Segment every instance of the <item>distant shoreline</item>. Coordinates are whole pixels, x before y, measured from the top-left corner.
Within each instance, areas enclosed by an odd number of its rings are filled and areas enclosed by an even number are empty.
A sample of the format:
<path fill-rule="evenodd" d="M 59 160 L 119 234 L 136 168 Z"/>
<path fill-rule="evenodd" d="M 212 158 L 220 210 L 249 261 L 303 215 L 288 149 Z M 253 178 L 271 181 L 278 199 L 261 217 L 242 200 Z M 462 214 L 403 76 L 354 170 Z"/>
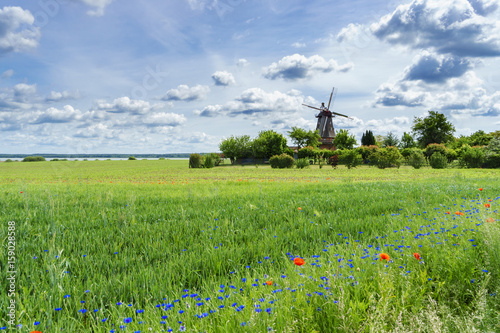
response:
<path fill-rule="evenodd" d="M 0 159 L 24 158 L 28 156 L 42 156 L 47 159 L 58 158 L 74 159 L 73 158 L 83 159 L 100 158 L 98 159 L 107 158 L 115 158 L 122 159 L 120 158 L 128 159 L 131 155 L 138 159 L 145 158 L 189 158 L 190 153 L 183 153 L 161 154 L 51 154 L 36 153 L 32 154 L 0 154 Z"/>

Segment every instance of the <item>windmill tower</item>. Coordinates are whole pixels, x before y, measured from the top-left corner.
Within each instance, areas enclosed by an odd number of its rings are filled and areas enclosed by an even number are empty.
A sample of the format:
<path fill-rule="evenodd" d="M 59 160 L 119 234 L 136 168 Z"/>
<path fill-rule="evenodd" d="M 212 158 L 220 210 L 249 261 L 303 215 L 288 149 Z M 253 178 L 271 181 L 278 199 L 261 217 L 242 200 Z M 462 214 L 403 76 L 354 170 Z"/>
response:
<path fill-rule="evenodd" d="M 305 104 L 301 104 L 303 105 L 320 111 L 315 117 L 318 118 L 316 130 L 318 130 L 321 137 L 320 143 L 321 141 L 320 149 L 325 149 L 334 150 L 335 148 L 333 144 L 333 141 L 335 137 L 335 130 L 333 126 L 333 122 L 332 118 L 336 116 L 340 116 L 353 119 L 345 115 L 331 111 L 330 106 L 336 94 L 335 88 L 333 88 L 330 97 L 329 102 L 327 108 L 323 102 L 319 108 Z"/>

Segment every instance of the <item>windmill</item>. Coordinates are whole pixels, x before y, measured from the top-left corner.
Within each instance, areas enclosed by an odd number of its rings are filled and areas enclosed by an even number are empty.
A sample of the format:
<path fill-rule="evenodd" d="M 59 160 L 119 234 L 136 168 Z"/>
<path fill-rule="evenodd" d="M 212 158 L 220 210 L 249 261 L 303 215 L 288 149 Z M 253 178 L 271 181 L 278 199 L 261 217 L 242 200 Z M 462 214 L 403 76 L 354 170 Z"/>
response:
<path fill-rule="evenodd" d="M 318 120 L 316 130 L 318 130 L 321 137 L 321 144 L 320 149 L 333 149 L 333 141 L 335 137 L 335 130 L 334 130 L 332 118 L 336 116 L 340 116 L 345 117 L 349 119 L 353 119 L 346 115 L 330 111 L 330 107 L 332 100 L 332 96 L 335 100 L 336 93 L 335 88 L 333 88 L 330 97 L 329 102 L 327 108 L 323 102 L 319 108 L 305 104 L 301 104 L 313 109 L 319 110 L 321 112 L 315 117 L 319 119 Z"/>

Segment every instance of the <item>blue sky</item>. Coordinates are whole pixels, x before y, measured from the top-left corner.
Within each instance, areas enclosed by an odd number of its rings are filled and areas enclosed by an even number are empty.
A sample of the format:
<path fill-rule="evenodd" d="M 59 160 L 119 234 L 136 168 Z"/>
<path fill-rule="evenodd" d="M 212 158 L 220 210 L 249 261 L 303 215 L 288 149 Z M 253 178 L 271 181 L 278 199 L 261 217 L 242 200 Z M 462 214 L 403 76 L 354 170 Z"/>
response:
<path fill-rule="evenodd" d="M 0 8 L 0 135 L 3 153 L 160 153 L 217 151 L 220 140 L 232 135 L 257 135 L 259 131 L 270 129 L 285 134 L 294 126 L 315 130 L 315 111 L 301 105 L 326 103 L 333 86 L 338 90 L 333 109 L 354 119 L 334 118 L 335 129 L 347 129 L 359 139 L 364 131 L 371 130 L 377 135 L 395 134 L 399 136 L 410 130 L 414 117 L 425 116 L 428 109 L 443 112 L 456 127 L 456 135 L 468 135 L 480 129 L 489 132 L 500 129 L 500 10 L 497 0 L 339 1 L 161 0 L 36 0 L 18 1 L 4 0 Z"/>

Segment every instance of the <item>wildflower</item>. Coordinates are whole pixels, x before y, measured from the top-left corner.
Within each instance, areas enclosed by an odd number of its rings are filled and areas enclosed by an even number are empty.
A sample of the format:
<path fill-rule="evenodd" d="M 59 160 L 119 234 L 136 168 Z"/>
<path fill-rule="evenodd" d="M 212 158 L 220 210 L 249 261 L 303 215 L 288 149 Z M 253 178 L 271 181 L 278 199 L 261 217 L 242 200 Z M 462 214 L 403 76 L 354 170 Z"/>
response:
<path fill-rule="evenodd" d="M 389 261 L 390 257 L 389 255 L 385 253 L 381 253 L 380 256 L 380 260 L 386 259 L 385 260 Z"/>
<path fill-rule="evenodd" d="M 301 258 L 298 257 L 294 259 L 294 261 L 295 265 L 300 266 L 305 264 L 305 261 Z"/>
<path fill-rule="evenodd" d="M 413 256 L 418 260 L 422 259 L 421 258 L 419 254 L 420 253 L 413 253 Z"/>
<path fill-rule="evenodd" d="M 489 218 L 485 221 L 491 223 L 495 221 L 493 218 Z"/>
<path fill-rule="evenodd" d="M 490 208 L 490 204 L 488 203 L 484 205 L 486 209 L 487 208 Z"/>
<path fill-rule="evenodd" d="M 126 318 L 123 320 L 125 324 L 126 323 L 130 323 L 132 320 L 133 319 L 129 317 L 127 318 Z"/>
<path fill-rule="evenodd" d="M 479 188 L 479 191 L 482 191 L 483 189 L 484 188 Z"/>
<path fill-rule="evenodd" d="M 301 210 L 303 209 L 300 207 L 298 207 L 299 212 Z M 22 193 L 22 192 L 21 191 L 21 193 Z"/>
<path fill-rule="evenodd" d="M 273 281 L 266 281 L 266 284 L 270 286 L 271 285 L 273 284 Z"/>

